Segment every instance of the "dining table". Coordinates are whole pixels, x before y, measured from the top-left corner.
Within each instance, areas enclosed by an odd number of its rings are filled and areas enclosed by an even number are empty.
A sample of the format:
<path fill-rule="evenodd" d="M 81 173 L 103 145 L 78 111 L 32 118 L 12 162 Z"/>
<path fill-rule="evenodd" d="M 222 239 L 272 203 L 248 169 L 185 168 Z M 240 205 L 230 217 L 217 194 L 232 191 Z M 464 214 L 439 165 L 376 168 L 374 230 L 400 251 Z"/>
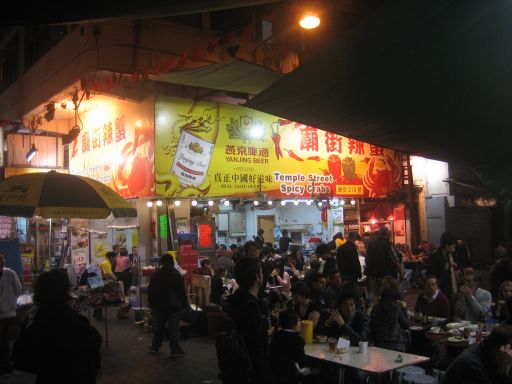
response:
<path fill-rule="evenodd" d="M 426 363 L 431 359 L 429 357 L 400 352 L 377 347 L 369 346 L 365 352 L 359 352 L 359 347 L 349 347 L 347 353 L 330 352 L 328 343 L 305 344 L 305 354 L 312 358 L 323 361 L 333 363 L 338 367 L 338 384 L 344 384 L 345 368 L 351 368 L 363 371 L 373 376 L 377 376 L 407 366 Z"/>

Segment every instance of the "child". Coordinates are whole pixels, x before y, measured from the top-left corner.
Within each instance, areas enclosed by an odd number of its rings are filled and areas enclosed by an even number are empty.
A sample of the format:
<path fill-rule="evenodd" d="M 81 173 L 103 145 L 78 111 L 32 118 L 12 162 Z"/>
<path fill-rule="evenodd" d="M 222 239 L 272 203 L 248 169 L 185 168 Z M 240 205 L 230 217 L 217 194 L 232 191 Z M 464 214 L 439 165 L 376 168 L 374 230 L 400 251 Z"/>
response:
<path fill-rule="evenodd" d="M 288 384 L 299 383 L 300 375 L 307 376 L 310 372 L 310 368 L 300 368 L 304 363 L 305 358 L 304 347 L 305 343 L 298 333 L 300 326 L 299 318 L 297 312 L 293 310 L 284 310 L 279 317 L 280 330 L 275 335 L 271 343 L 271 363 L 277 383 L 280 384 Z"/>

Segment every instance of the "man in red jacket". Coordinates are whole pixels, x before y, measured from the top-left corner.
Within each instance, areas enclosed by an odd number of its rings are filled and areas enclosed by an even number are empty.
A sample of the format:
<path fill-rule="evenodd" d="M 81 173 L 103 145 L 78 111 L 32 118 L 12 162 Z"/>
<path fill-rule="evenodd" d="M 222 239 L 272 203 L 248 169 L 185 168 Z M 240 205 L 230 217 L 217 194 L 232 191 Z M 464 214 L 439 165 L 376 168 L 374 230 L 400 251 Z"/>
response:
<path fill-rule="evenodd" d="M 416 302 L 415 311 L 420 312 L 429 316 L 440 317 L 448 319 L 450 316 L 450 308 L 448 299 L 444 293 L 442 293 L 438 287 L 438 281 L 436 276 L 430 275 L 426 277 L 425 292 L 419 295 Z"/>

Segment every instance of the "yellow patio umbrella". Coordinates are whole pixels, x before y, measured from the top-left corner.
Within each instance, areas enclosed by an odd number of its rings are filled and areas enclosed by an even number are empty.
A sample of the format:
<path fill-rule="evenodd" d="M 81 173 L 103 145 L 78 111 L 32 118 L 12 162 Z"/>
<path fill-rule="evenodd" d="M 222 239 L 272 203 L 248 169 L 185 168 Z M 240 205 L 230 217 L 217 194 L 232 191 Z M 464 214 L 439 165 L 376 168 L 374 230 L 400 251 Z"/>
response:
<path fill-rule="evenodd" d="M 48 218 L 72 218 L 95 219 L 107 218 L 111 213 L 114 217 L 137 217 L 137 211 L 131 204 L 107 186 L 90 178 L 51 171 L 42 173 L 32 173 L 13 176 L 0 182 L 0 215 L 8 216 L 31 217 L 36 215 Z"/>

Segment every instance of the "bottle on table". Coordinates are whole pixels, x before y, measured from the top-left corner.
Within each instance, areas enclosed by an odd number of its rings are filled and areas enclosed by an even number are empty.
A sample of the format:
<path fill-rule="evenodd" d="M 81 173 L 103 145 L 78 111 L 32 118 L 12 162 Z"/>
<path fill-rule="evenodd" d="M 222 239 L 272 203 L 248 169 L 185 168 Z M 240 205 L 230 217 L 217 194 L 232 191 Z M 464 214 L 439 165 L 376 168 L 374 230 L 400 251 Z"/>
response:
<path fill-rule="evenodd" d="M 494 316 L 493 318 L 492 311 L 489 311 L 487 317 L 486 331 L 490 333 L 494 327 L 495 323 Z"/>
<path fill-rule="evenodd" d="M 486 323 L 485 318 L 483 312 L 480 312 L 479 317 L 477 323 L 477 328 L 481 333 L 484 329 L 485 323 Z"/>

